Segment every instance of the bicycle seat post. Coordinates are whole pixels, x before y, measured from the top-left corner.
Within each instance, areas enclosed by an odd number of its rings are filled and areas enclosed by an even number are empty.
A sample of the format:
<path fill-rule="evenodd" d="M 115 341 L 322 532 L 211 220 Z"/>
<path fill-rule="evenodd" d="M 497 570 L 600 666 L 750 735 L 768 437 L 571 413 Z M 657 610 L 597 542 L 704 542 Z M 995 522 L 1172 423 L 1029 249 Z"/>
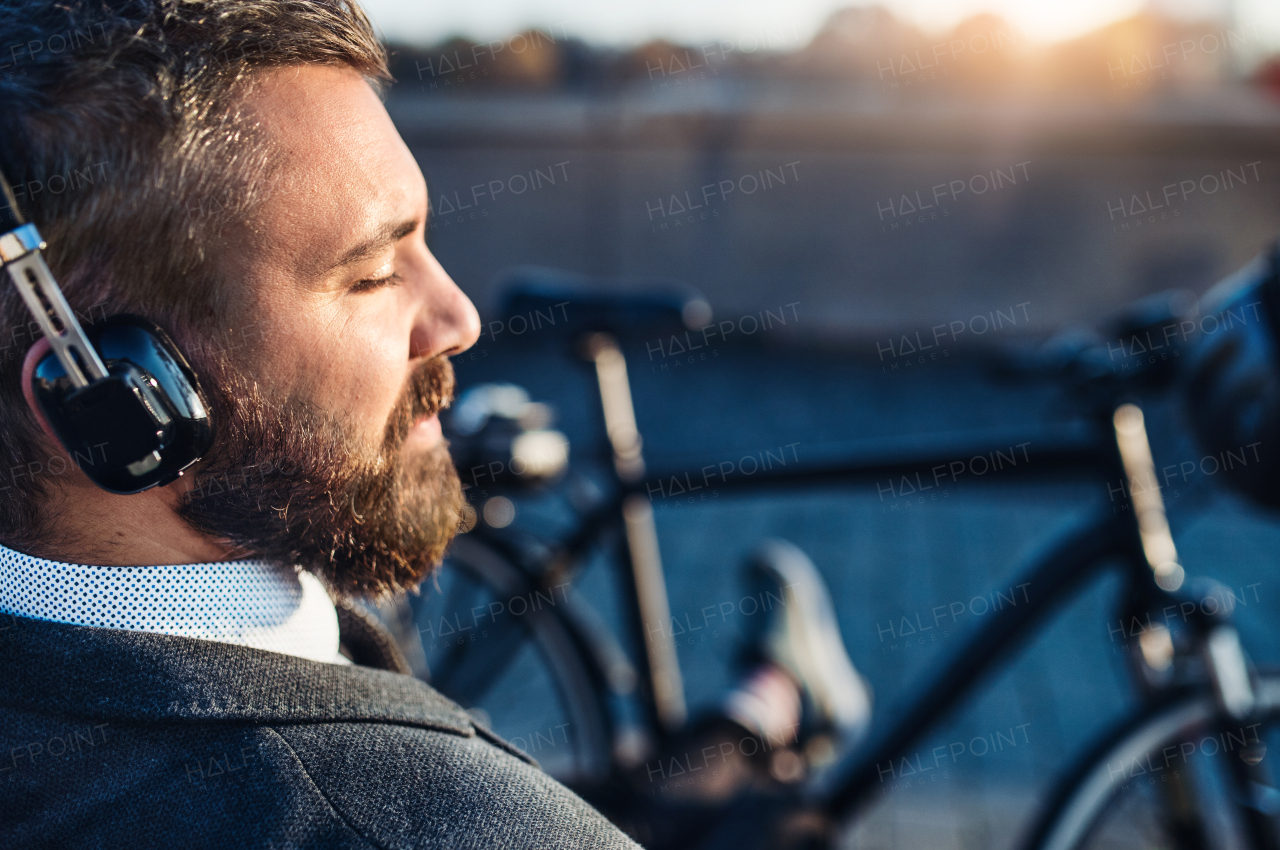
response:
<path fill-rule="evenodd" d="M 1113 416 L 1116 439 L 1128 484 L 1143 552 L 1159 587 L 1169 593 L 1181 588 L 1185 577 L 1171 533 L 1155 472 L 1154 462 L 1148 439 L 1142 410 L 1136 404 L 1126 403 L 1115 409 Z"/>
<path fill-rule="evenodd" d="M 622 513 L 643 642 L 650 674 L 650 687 L 658 722 L 666 732 L 677 731 L 687 720 L 687 709 L 674 637 L 670 628 L 671 614 L 652 506 L 646 496 L 634 491 L 623 498 Z M 624 356 L 614 338 L 606 333 L 590 333 L 583 339 L 583 352 L 595 365 L 607 435 L 612 449 L 614 466 L 621 482 L 628 485 L 641 481 L 645 473 L 641 436 L 638 430 Z"/>

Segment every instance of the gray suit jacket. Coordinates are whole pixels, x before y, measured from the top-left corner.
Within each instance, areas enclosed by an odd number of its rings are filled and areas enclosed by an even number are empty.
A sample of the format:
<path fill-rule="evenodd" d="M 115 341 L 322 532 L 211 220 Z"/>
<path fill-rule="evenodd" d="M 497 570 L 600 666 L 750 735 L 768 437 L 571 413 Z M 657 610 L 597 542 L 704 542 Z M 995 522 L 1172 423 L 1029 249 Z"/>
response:
<path fill-rule="evenodd" d="M 426 684 L 409 676 L 361 666 L 342 667 L 234 645 L 163 635 L 70 626 L 0 614 L 0 846 L 76 848 L 533 848 L 637 848 L 587 804 Z"/>

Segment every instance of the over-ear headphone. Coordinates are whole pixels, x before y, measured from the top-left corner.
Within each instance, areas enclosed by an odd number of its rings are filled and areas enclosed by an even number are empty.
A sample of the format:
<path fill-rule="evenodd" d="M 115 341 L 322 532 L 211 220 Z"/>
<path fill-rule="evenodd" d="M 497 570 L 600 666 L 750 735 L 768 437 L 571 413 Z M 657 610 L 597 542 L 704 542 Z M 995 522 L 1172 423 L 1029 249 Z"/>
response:
<path fill-rule="evenodd" d="M 0 260 L 52 348 L 32 370 L 32 392 L 42 412 L 68 455 L 95 484 L 113 493 L 129 494 L 172 482 L 209 449 L 214 435 L 213 423 L 194 371 L 162 328 L 140 316 L 120 313 L 95 324 L 87 335 L 69 306 L 40 253 L 47 246 L 34 225 L 25 221 L 8 181 L 0 171 L 0 188 L 17 226 L 0 234 Z"/>

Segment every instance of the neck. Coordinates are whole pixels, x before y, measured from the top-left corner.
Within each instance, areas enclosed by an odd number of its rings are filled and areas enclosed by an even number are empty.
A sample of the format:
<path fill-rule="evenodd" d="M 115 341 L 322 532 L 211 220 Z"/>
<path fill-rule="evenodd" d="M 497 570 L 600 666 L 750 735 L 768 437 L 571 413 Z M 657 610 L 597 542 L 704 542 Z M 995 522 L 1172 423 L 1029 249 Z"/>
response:
<path fill-rule="evenodd" d="M 244 557 L 249 554 L 195 531 L 176 512 L 179 499 L 191 486 L 190 478 L 181 478 L 172 484 L 127 496 L 112 494 L 98 488 L 84 476 L 69 474 L 61 486 L 52 492 L 42 511 L 54 533 L 48 539 L 23 548 L 31 555 L 70 563 L 104 566 L 149 566 L 217 562 Z"/>

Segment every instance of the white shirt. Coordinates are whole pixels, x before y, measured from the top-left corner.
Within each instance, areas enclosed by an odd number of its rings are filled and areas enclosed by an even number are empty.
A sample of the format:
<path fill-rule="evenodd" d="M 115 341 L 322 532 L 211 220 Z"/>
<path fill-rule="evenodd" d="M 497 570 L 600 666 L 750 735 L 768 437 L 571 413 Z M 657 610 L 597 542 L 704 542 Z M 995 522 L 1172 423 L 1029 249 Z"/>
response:
<path fill-rule="evenodd" d="M 168 566 L 110 567 L 80 565 L 35 558 L 0 545 L 0 612 L 66 624 L 159 633 L 237 644 L 329 663 L 351 663 L 338 652 L 339 633 L 336 609 L 321 582 L 309 573 L 278 567 L 256 559 Z"/>

